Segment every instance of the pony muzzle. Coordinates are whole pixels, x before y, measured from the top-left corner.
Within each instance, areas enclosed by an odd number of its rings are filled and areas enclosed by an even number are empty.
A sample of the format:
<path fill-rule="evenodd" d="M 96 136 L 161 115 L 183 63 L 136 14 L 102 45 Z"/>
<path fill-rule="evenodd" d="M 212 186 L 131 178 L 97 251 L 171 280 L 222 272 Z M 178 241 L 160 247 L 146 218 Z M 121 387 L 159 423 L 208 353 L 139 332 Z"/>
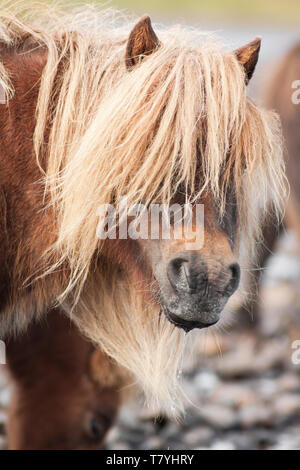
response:
<path fill-rule="evenodd" d="M 165 307 L 164 311 L 168 320 L 176 326 L 185 330 L 189 331 L 195 328 L 202 329 L 213 325 L 217 323 L 226 304 L 230 296 L 237 290 L 240 279 L 240 267 L 235 261 L 217 260 L 205 260 L 204 257 L 197 254 L 183 253 L 174 257 L 168 262 L 167 269 L 167 275 L 165 281 L 160 283 L 160 287 L 163 301 Z"/>

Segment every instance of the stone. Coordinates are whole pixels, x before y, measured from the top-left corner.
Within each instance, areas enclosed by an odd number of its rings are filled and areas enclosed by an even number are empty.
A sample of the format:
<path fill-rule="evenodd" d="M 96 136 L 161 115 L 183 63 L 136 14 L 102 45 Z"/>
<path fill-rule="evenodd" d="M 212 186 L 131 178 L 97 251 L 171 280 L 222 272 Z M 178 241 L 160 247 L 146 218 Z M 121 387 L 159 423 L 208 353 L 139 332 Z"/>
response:
<path fill-rule="evenodd" d="M 202 395 L 206 395 L 210 393 L 215 389 L 219 382 L 218 375 L 217 377 L 216 373 L 210 370 L 206 370 L 198 372 L 194 378 L 194 384 L 197 389 L 201 394 Z"/>
<path fill-rule="evenodd" d="M 277 381 L 277 388 L 278 392 L 300 392 L 300 377 L 293 373 L 284 373 Z"/>
<path fill-rule="evenodd" d="M 0 435 L 0 450 L 6 450 L 7 448 L 7 443 L 5 437 Z"/>
<path fill-rule="evenodd" d="M 252 428 L 256 426 L 270 426 L 273 417 L 272 410 L 266 405 L 261 404 L 259 405 L 252 405 L 246 406 L 241 409 L 239 413 L 239 421 L 241 426 L 245 428 Z"/>
<path fill-rule="evenodd" d="M 227 429 L 236 426 L 237 422 L 237 413 L 229 408 L 215 404 L 208 404 L 199 410 L 199 415 L 203 421 L 215 428 L 223 429 Z"/>
<path fill-rule="evenodd" d="M 209 442 L 213 437 L 214 433 L 212 429 L 206 426 L 198 426 L 186 432 L 183 436 L 184 442 L 186 442 L 187 446 L 189 447 L 193 447 L 201 445 L 201 444 Z"/>
<path fill-rule="evenodd" d="M 245 383 L 241 384 L 236 384 L 231 382 L 229 383 L 221 383 L 213 392 L 210 396 L 210 401 L 221 405 L 228 406 L 234 408 L 238 408 L 249 405 L 258 404 L 259 400 L 257 393 L 250 389 Z"/>
<path fill-rule="evenodd" d="M 285 393 L 277 398 L 275 401 L 273 406 L 275 414 L 278 417 L 287 417 L 300 414 L 300 395 L 296 394 L 289 393 Z"/>
<path fill-rule="evenodd" d="M 235 450 L 236 448 L 233 443 L 230 442 L 225 440 L 219 440 L 217 441 L 216 441 L 211 445 L 210 450 Z"/>
<path fill-rule="evenodd" d="M 107 447 L 107 450 L 123 450 L 127 451 L 128 450 L 132 450 L 130 446 L 129 446 L 127 442 L 116 442 L 110 446 Z"/>
<path fill-rule="evenodd" d="M 0 411 L 0 435 L 4 435 L 5 433 L 7 417 L 6 413 L 2 411 Z"/>
<path fill-rule="evenodd" d="M 149 437 L 145 442 L 143 446 L 143 450 L 159 450 L 164 449 L 164 445 L 162 441 L 159 437 L 155 436 L 151 436 L 153 437 Z"/>
<path fill-rule="evenodd" d="M 6 408 L 8 406 L 10 399 L 10 392 L 8 388 L 8 387 L 6 388 L 2 388 L 4 389 L 0 390 L 0 408 Z"/>

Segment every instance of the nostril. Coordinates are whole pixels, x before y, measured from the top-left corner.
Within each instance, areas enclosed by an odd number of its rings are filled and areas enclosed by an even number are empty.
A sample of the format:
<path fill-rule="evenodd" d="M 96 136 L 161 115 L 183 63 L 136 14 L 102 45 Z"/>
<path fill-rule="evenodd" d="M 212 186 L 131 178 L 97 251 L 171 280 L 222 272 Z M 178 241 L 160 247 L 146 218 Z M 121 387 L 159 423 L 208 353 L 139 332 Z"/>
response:
<path fill-rule="evenodd" d="M 240 267 L 238 263 L 232 263 L 234 264 L 230 265 L 230 268 L 232 272 L 232 278 L 238 282 L 239 282 L 240 278 Z"/>
<path fill-rule="evenodd" d="M 188 269 L 189 263 L 186 258 L 177 257 L 169 262 L 168 266 L 167 271 L 168 278 L 172 286 L 176 291 L 181 290 L 189 290 L 189 267 Z"/>
<path fill-rule="evenodd" d="M 234 263 L 230 265 L 229 268 L 230 269 L 232 274 L 231 279 L 227 287 L 228 293 L 230 295 L 232 295 L 237 289 L 239 284 L 240 278 L 240 267 L 238 263 Z"/>

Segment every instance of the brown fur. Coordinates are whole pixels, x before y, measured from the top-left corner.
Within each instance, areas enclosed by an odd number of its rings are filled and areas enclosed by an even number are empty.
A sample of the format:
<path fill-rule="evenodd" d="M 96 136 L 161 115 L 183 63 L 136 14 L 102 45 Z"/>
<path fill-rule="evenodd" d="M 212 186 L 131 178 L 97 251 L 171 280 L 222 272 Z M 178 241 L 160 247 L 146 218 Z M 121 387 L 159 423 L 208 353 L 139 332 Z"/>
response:
<path fill-rule="evenodd" d="M 45 210 L 43 206 L 43 188 L 37 183 L 40 179 L 40 171 L 36 164 L 32 146 L 32 137 L 35 126 L 35 110 L 39 88 L 39 84 L 46 57 L 43 52 L 22 53 L 22 48 L 19 52 L 2 46 L 1 57 L 14 85 L 15 95 L 8 106 L 0 105 L 0 133 L 1 143 L 0 160 L 1 174 L 0 178 L 1 190 L 1 211 L 5 217 L 0 221 L 4 226 L 2 250 L 2 267 L 8 267 L 4 272 L 2 268 L 1 285 L 2 292 L 1 299 L 1 316 L 7 317 L 4 321 L 15 324 L 14 317 L 20 329 L 29 322 L 27 316 L 41 313 L 52 304 L 55 298 L 55 286 L 57 281 L 60 286 L 63 281 L 63 273 L 59 276 L 60 280 L 56 281 L 58 276 L 53 276 L 46 281 L 41 279 L 37 284 L 25 287 L 24 282 L 32 272 L 28 271 L 40 263 L 41 254 L 55 238 L 55 225 L 51 209 Z"/>
<path fill-rule="evenodd" d="M 120 393 L 121 379 L 113 373 L 114 367 L 106 357 L 95 351 L 91 344 L 79 334 L 78 330 L 64 315 L 57 311 L 53 311 L 39 324 L 34 324 L 29 327 L 28 331 L 17 339 L 11 339 L 7 344 L 8 362 L 12 384 L 12 402 L 9 410 L 8 431 L 9 449 L 98 449 L 102 444 L 107 431 L 114 422 L 121 398 Z"/>
<path fill-rule="evenodd" d="M 62 449 L 99 448 L 116 415 L 120 400 L 120 383 L 109 360 L 99 352 L 96 357 L 93 346 L 81 337 L 76 328 L 62 315 L 54 311 L 49 313 L 48 320 L 40 325 L 33 325 L 17 339 L 10 339 L 7 350 L 8 364 L 13 391 L 12 403 L 9 412 L 8 435 L 9 449 Z M 53 242 L 55 226 L 52 209 L 43 209 L 43 189 L 39 183 L 40 175 L 32 147 L 32 137 L 35 125 L 35 110 L 41 74 L 45 63 L 46 55 L 40 50 L 28 53 L 23 45 L 19 50 L 11 50 L 5 47 L 1 47 L 1 57 L 14 85 L 15 95 L 8 106 L 0 105 L 0 165 L 1 169 L 0 184 L 1 263 L 0 274 L 0 306 L 2 318 L 6 316 L 5 322 L 13 323 L 16 332 L 27 326 L 31 317 L 36 317 L 48 310 L 64 282 L 64 272 L 57 273 L 27 286 L 23 284 L 30 274 L 29 267 L 38 265 L 43 251 Z M 102 368 L 110 370 L 110 380 L 107 373 L 104 378 Z M 97 375 L 94 370 L 97 364 Z"/>

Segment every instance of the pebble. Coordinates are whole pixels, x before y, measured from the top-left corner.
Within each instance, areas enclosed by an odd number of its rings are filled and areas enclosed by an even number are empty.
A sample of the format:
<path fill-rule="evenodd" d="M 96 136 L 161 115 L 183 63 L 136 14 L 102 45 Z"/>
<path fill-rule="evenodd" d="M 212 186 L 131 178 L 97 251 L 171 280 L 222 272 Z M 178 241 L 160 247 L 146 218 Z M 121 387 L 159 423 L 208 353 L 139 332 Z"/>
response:
<path fill-rule="evenodd" d="M 295 374 L 291 373 L 287 373 L 280 377 L 277 382 L 277 388 L 278 392 L 295 392 L 300 393 L 300 377 Z"/>
<path fill-rule="evenodd" d="M 201 444 L 209 442 L 213 437 L 215 433 L 214 432 L 210 427 L 206 426 L 198 426 L 186 432 L 184 440 L 189 447 L 193 447 L 197 446 L 197 447 Z"/>
<path fill-rule="evenodd" d="M 5 437 L 0 435 L 0 450 L 5 450 L 7 447 L 7 445 Z"/>
<path fill-rule="evenodd" d="M 131 449 L 127 442 L 118 442 L 118 441 L 107 447 L 105 447 L 109 450 L 125 450 L 123 451 L 131 450 Z"/>
<path fill-rule="evenodd" d="M 10 396 L 9 390 L 8 387 L 1 390 L 0 391 L 0 408 L 7 408 L 9 404 Z"/>
<path fill-rule="evenodd" d="M 215 428 L 223 429 L 227 429 L 236 426 L 238 417 L 236 412 L 227 407 L 216 404 L 205 404 L 199 411 L 199 417 L 205 422 Z"/>
<path fill-rule="evenodd" d="M 164 449 L 163 443 L 161 439 L 158 437 L 154 436 L 147 439 L 145 445 L 143 446 L 143 450 L 159 450 Z"/>
<path fill-rule="evenodd" d="M 245 384 L 242 385 L 233 383 L 234 382 L 226 383 L 223 382 L 216 388 L 210 397 L 210 401 L 217 403 L 221 405 L 228 406 L 234 408 L 238 408 L 250 405 L 256 404 L 259 400 L 258 395 Z"/>
<path fill-rule="evenodd" d="M 215 389 L 219 382 L 219 380 L 216 374 L 212 371 L 206 370 L 208 371 L 201 371 L 196 374 L 194 378 L 193 384 L 202 395 L 206 395 L 210 393 Z"/>
<path fill-rule="evenodd" d="M 211 445 L 210 450 L 235 450 L 236 448 L 233 443 L 229 442 L 230 441 L 226 441 L 218 440 L 220 441 L 216 441 Z"/>
<path fill-rule="evenodd" d="M 0 411 L 0 435 L 4 435 L 5 434 L 6 424 L 7 416 L 5 412 L 4 411 Z"/>
<path fill-rule="evenodd" d="M 282 417 L 286 417 L 295 415 L 299 415 L 300 417 L 300 395 L 296 394 L 289 393 L 285 393 L 277 398 L 274 403 L 274 405 L 273 405 L 276 416 Z"/>
<path fill-rule="evenodd" d="M 256 426 L 270 426 L 272 419 L 272 413 L 271 409 L 266 406 L 262 405 L 250 405 L 242 408 L 239 413 L 239 424 L 244 428 L 252 428 Z"/>

